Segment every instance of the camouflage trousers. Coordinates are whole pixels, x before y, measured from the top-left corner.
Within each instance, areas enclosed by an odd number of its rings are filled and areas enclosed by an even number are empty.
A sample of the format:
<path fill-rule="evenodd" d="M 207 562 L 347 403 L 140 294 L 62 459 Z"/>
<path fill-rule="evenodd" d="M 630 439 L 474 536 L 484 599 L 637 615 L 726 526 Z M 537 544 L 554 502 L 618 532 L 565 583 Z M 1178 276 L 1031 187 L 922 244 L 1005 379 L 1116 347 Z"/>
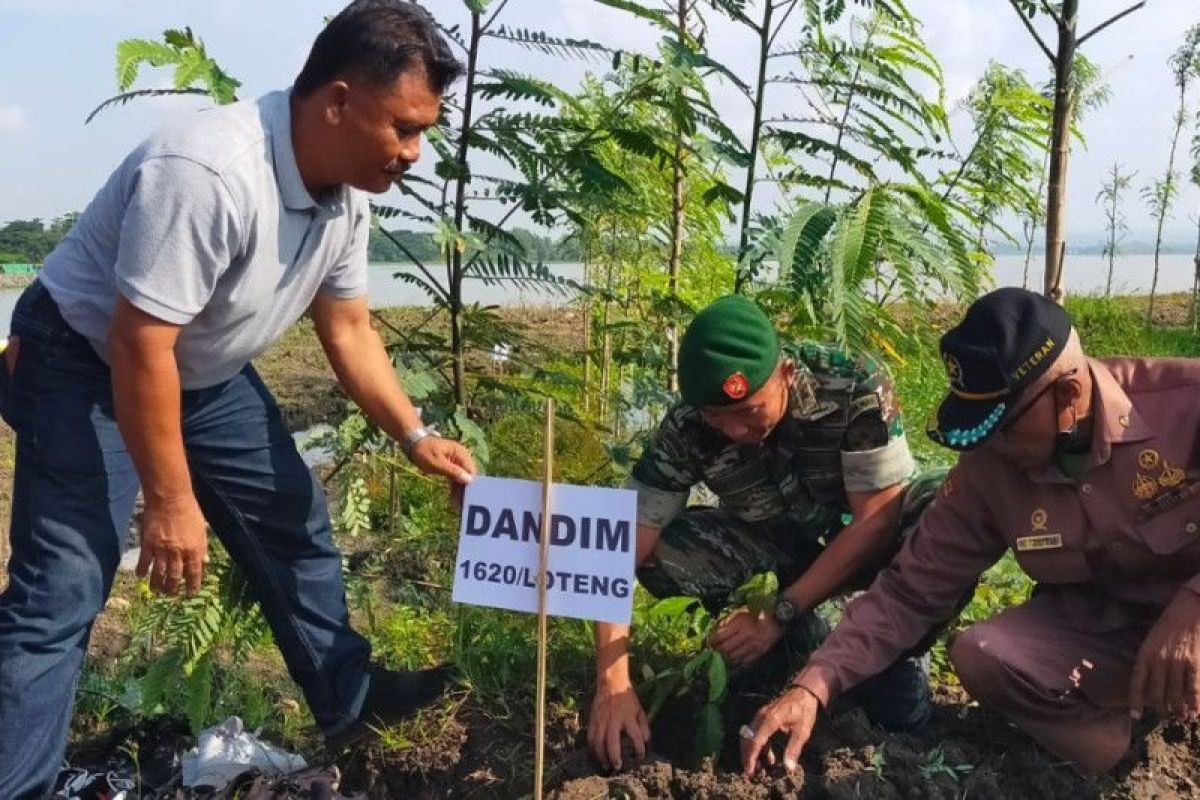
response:
<path fill-rule="evenodd" d="M 720 508 L 693 506 L 684 511 L 663 529 L 657 547 L 636 573 L 640 583 L 655 597 L 688 596 L 697 598 L 713 615 L 725 608 L 736 589 L 756 574 L 774 571 L 782 588 L 791 584 L 810 567 L 835 533 L 825 538 L 811 531 L 814 523 L 809 516 L 793 511 L 762 522 L 749 523 Z M 907 729 L 923 722 L 929 713 L 928 664 L 926 653 L 941 629 L 930 632 L 918 647 L 883 672 L 846 694 L 846 704 L 861 705 L 874 722 L 892 729 Z M 879 562 L 862 571 L 846 588 L 848 592 L 867 588 L 877 572 L 890 561 L 917 524 L 920 515 L 935 495 L 947 470 L 941 469 L 922 473 L 907 487 L 893 545 Z M 769 665 L 762 665 L 788 676 L 799 669 L 830 631 L 825 620 L 814 611 L 807 611 L 791 624 Z"/>

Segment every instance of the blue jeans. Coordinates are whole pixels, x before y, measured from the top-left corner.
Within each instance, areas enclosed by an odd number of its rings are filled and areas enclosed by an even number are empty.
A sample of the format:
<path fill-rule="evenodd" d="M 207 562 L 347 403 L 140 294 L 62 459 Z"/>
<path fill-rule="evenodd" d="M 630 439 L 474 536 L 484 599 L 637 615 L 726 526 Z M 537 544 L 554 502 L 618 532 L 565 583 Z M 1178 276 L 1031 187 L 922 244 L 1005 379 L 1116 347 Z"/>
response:
<path fill-rule="evenodd" d="M 11 331 L 21 342 L 12 378 L 0 359 L 0 412 L 16 433 L 16 461 L 12 500 L 10 582 L 0 598 L 0 799 L 37 798 L 47 795 L 65 749 L 75 689 L 94 618 L 106 602 L 120 558 L 140 482 L 114 418 L 110 372 L 85 339 L 66 325 L 47 291 L 36 282 L 18 299 Z M 368 643 L 350 628 L 341 571 L 341 557 L 332 540 L 329 517 L 322 489 L 300 457 L 270 393 L 249 365 L 235 377 L 214 387 L 182 392 L 182 418 L 185 446 L 196 497 L 212 529 L 249 578 L 293 679 L 301 686 L 318 726 L 331 735 L 349 726 L 360 713 L 367 689 Z"/>

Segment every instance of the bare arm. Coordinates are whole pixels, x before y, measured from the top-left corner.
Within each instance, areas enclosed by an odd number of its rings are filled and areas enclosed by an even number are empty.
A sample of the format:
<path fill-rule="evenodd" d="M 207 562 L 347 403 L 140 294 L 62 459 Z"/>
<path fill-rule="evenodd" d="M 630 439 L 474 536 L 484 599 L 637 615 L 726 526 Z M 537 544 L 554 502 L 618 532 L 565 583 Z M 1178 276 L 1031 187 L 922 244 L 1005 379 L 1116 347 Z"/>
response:
<path fill-rule="evenodd" d="M 634 690 L 629 668 L 630 626 L 611 623 L 597 622 L 595 627 L 597 686 L 589 719 L 588 737 L 591 750 L 601 762 L 614 768 L 621 767 L 621 734 L 628 735 L 638 756 L 643 756 L 650 734 L 648 723 Z M 641 566 L 654 550 L 661 534 L 661 528 L 638 525 L 635 552 L 635 565 Z"/>
<path fill-rule="evenodd" d="M 175 594 L 182 578 L 191 592 L 199 588 L 207 555 L 206 525 L 194 496 L 182 434 L 180 377 L 174 351 L 180 328 L 140 311 L 122 296 L 118 298 L 108 334 L 115 411 L 118 426 L 139 475 L 146 504 L 143 516 L 141 557 L 136 571 L 141 578 L 149 574 L 153 590 Z"/>
<path fill-rule="evenodd" d="M 342 387 L 370 419 L 394 440 L 403 441 L 407 435 L 421 426 L 421 420 L 401 385 L 379 334 L 371 327 L 366 297 L 343 299 L 320 292 L 312 304 L 311 313 L 319 340 Z M 455 441 L 430 437 L 421 440 L 411 449 L 410 458 L 424 472 L 443 475 L 459 484 L 468 483 L 477 470 L 467 449 Z"/>
<path fill-rule="evenodd" d="M 830 543 L 798 580 L 781 593 L 801 611 L 813 608 L 838 593 L 862 570 L 882 558 L 896 534 L 903 502 L 905 484 L 898 484 L 877 491 L 850 493 L 849 500 L 853 520 Z"/>
<path fill-rule="evenodd" d="M 597 683 L 612 681 L 619 683 L 630 683 L 630 675 L 628 662 L 630 626 L 604 622 L 596 622 L 595 628 Z M 635 552 L 635 566 L 640 567 L 654 550 L 661 534 L 661 529 L 638 524 Z"/>

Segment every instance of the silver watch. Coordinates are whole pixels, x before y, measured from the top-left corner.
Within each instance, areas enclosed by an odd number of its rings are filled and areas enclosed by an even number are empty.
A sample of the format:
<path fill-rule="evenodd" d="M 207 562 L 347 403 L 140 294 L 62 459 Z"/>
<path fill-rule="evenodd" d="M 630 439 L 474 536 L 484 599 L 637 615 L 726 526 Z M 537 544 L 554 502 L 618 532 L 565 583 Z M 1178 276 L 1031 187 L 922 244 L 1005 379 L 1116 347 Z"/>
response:
<path fill-rule="evenodd" d="M 407 457 L 411 457 L 413 447 L 421 440 L 431 436 L 441 436 L 432 426 L 421 426 L 409 432 L 401 443 L 402 450 Z"/>

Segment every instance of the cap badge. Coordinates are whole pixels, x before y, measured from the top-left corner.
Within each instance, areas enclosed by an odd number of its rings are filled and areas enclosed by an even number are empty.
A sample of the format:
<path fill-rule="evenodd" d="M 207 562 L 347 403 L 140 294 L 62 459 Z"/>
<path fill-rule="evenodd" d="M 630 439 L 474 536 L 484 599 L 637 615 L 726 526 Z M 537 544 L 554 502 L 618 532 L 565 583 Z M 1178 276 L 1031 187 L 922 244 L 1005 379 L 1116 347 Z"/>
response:
<path fill-rule="evenodd" d="M 729 376 L 722 384 L 722 391 L 730 398 L 736 400 L 742 399 L 749 393 L 749 386 L 748 381 L 742 372 L 738 371 Z"/>
<path fill-rule="evenodd" d="M 957 389 L 963 389 L 963 377 L 962 368 L 960 363 L 955 356 L 947 353 L 943 357 L 945 368 L 950 384 Z"/>

